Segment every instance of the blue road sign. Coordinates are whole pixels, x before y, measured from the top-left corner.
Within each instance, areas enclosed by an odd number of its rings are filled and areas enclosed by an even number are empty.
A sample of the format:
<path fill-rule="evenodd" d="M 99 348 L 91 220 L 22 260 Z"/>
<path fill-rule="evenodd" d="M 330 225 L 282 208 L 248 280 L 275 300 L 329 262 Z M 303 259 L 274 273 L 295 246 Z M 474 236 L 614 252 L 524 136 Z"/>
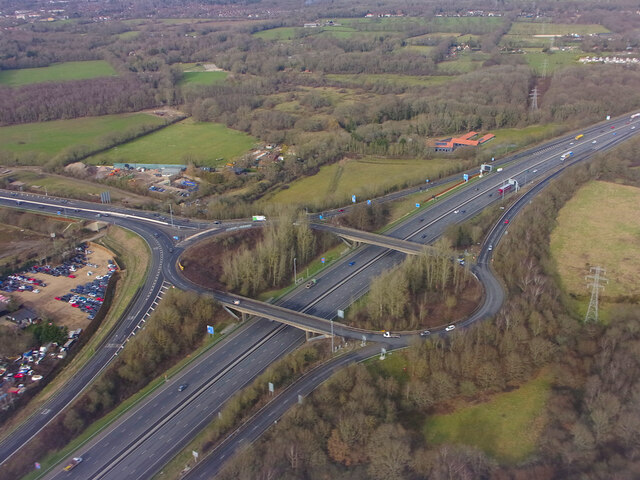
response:
<path fill-rule="evenodd" d="M 372 201 L 371 200 L 367 200 L 367 204 L 370 205 L 372 204 Z"/>
<path fill-rule="evenodd" d="M 179 241 L 179 237 L 177 236 L 173 236 L 173 239 L 177 241 L 178 239 Z"/>
<path fill-rule="evenodd" d="M 319 219 L 322 220 L 323 220 L 323 215 L 319 215 Z"/>
<path fill-rule="evenodd" d="M 417 203 L 415 204 L 416 208 L 420 208 L 421 204 L 420 206 L 420 203 Z"/>
<path fill-rule="evenodd" d="M 352 195 L 352 203 L 356 203 L 356 195 Z"/>
<path fill-rule="evenodd" d="M 468 182 L 469 177 L 468 174 L 464 173 L 466 174 L 463 174 L 463 180 L 466 182 Z"/>
<path fill-rule="evenodd" d="M 209 325 L 207 325 L 207 333 L 213 335 L 214 333 L 214 327 Z"/>
<path fill-rule="evenodd" d="M 321 263 L 324 264 L 326 260 L 325 257 L 322 257 L 321 259 Z"/>

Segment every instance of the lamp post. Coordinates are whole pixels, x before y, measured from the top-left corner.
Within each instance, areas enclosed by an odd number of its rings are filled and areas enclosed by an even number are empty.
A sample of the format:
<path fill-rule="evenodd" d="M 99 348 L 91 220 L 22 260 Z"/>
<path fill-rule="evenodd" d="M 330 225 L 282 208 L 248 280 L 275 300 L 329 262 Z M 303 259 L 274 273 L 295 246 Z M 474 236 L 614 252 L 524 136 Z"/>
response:
<path fill-rule="evenodd" d="M 297 258 L 294 257 L 294 285 L 297 285 L 297 269 L 296 264 Z"/>
<path fill-rule="evenodd" d="M 333 321 L 332 319 L 330 320 L 331 324 L 331 338 L 332 346 L 331 351 L 332 349 L 332 356 L 334 352 L 334 334 L 333 325 Z"/>

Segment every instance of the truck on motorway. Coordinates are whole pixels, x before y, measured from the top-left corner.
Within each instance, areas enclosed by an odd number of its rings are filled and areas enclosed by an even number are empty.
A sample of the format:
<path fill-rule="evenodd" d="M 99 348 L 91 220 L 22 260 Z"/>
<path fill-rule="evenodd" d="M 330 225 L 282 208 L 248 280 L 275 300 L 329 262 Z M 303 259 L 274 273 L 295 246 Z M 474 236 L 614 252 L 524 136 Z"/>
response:
<path fill-rule="evenodd" d="M 266 216 L 262 215 L 256 215 L 252 216 L 252 221 L 266 221 Z"/>
<path fill-rule="evenodd" d="M 63 471 L 70 471 L 83 461 L 82 457 L 74 457 L 67 463 L 63 469 Z"/>
<path fill-rule="evenodd" d="M 640 117 L 640 112 L 637 113 L 633 114 L 632 114 L 630 118 L 633 119 L 639 117 Z"/>
<path fill-rule="evenodd" d="M 576 136 L 575 139 L 576 140 L 578 140 L 584 137 L 584 134 L 580 134 Z"/>
<path fill-rule="evenodd" d="M 498 193 L 501 195 L 503 195 L 508 192 L 513 188 L 513 185 L 511 184 L 507 184 L 498 189 Z"/>
<path fill-rule="evenodd" d="M 572 150 L 561 155 L 561 161 L 563 161 L 567 158 L 574 155 L 573 154 Z"/>

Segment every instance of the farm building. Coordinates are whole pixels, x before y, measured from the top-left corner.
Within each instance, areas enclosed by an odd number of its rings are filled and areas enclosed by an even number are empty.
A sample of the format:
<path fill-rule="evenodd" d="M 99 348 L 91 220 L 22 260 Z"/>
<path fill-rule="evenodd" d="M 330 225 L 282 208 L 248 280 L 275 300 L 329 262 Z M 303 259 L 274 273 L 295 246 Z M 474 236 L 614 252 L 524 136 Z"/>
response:
<path fill-rule="evenodd" d="M 477 146 L 485 143 L 496 136 L 492 134 L 486 134 L 480 138 L 474 139 L 479 133 L 472 131 L 462 136 L 441 140 L 435 142 L 435 151 L 440 152 L 452 152 L 457 148 L 461 146 Z"/>

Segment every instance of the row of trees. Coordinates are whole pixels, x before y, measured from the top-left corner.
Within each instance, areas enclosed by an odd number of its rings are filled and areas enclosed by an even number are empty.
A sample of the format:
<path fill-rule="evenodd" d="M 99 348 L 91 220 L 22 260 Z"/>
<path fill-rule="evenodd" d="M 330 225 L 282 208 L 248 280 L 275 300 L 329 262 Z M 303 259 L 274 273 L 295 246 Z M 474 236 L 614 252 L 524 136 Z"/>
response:
<path fill-rule="evenodd" d="M 370 329 L 415 330 L 434 321 L 442 323 L 455 317 L 455 309 L 459 295 L 466 288 L 470 287 L 473 282 L 468 270 L 460 266 L 453 259 L 455 253 L 440 243 L 436 251 L 427 251 L 416 257 L 409 257 L 397 268 L 384 273 L 372 280 L 366 304 L 366 315 L 361 312 L 355 317 L 358 325 Z M 445 304 L 449 311 L 439 319 L 428 319 L 434 306 L 438 304 Z"/>
<path fill-rule="evenodd" d="M 294 269 L 294 259 L 300 267 L 307 264 L 315 255 L 317 247 L 316 238 L 308 225 L 308 221 L 303 213 L 296 218 L 293 213 L 284 213 L 276 220 L 269 223 L 265 228 L 263 240 L 252 248 L 243 248 L 232 256 L 227 256 L 222 260 L 224 273 L 222 279 L 230 289 L 245 295 L 253 295 L 268 289 L 284 285 L 291 280 Z"/>

